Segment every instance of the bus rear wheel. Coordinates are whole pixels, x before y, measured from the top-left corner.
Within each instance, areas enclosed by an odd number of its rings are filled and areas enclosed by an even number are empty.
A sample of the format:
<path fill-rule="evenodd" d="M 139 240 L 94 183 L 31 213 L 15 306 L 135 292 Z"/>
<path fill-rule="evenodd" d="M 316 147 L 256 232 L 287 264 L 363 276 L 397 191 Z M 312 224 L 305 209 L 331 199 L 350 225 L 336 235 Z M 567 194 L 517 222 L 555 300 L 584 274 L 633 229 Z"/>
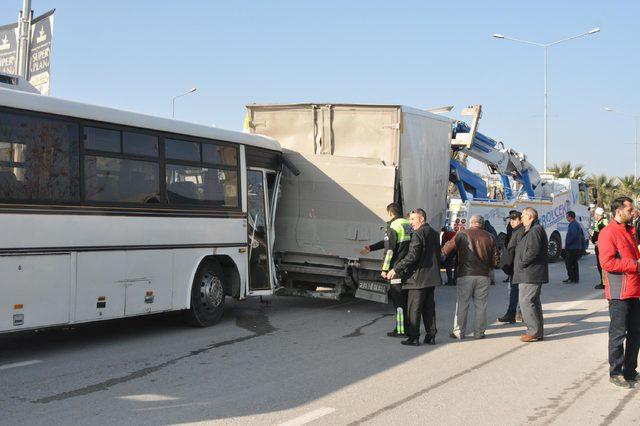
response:
<path fill-rule="evenodd" d="M 550 236 L 548 247 L 548 260 L 550 263 L 558 261 L 561 255 L 562 249 L 562 245 L 560 236 L 556 232 Z"/>
<path fill-rule="evenodd" d="M 223 274 L 222 269 L 218 263 L 213 261 L 207 261 L 200 266 L 197 272 L 192 286 L 191 297 L 191 307 L 186 313 L 186 320 L 189 324 L 200 327 L 206 327 L 215 324 L 221 317 L 223 313 L 225 301 L 225 287 L 223 281 Z"/>

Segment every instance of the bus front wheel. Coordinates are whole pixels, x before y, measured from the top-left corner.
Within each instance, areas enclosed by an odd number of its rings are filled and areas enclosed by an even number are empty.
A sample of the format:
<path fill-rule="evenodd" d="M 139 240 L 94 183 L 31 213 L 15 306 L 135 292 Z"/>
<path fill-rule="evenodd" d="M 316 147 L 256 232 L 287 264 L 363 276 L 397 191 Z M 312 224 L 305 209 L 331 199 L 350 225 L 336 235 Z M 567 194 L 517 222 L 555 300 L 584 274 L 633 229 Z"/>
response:
<path fill-rule="evenodd" d="M 219 320 L 223 313 L 225 301 L 225 288 L 223 282 L 223 273 L 222 269 L 218 263 L 213 261 L 206 261 L 200 267 L 195 277 L 191 293 L 191 307 L 186 313 L 186 318 L 187 322 L 194 326 L 203 327 L 211 326 Z"/>

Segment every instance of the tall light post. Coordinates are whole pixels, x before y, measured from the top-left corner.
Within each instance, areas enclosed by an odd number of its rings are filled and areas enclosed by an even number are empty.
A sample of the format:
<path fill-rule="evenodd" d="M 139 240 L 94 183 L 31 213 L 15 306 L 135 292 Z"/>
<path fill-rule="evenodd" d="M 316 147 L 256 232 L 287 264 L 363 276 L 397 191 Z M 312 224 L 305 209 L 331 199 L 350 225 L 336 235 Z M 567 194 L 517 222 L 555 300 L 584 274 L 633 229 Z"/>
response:
<path fill-rule="evenodd" d="M 543 163 L 544 172 L 547 172 L 548 129 L 547 89 L 547 62 L 548 64 L 547 56 L 548 48 L 552 46 L 578 38 L 600 32 L 600 28 L 594 28 L 586 32 L 550 43 L 545 44 L 518 39 L 508 37 L 504 35 L 496 33 L 492 34 L 494 38 L 513 41 L 536 46 L 544 48 L 544 140 Z"/>
<path fill-rule="evenodd" d="M 634 178 L 637 179 L 638 175 L 637 176 L 638 169 L 637 171 L 638 159 L 638 131 L 640 119 L 640 114 L 634 114 L 618 111 L 610 107 L 605 107 L 604 110 L 606 111 L 633 118 L 635 125 L 635 141 L 630 145 L 634 145 L 635 156 L 634 163 Z"/>
<path fill-rule="evenodd" d="M 189 90 L 172 98 L 172 118 L 175 118 L 175 100 L 180 97 L 190 94 L 196 91 L 197 89 L 198 88 L 194 87 Z"/>

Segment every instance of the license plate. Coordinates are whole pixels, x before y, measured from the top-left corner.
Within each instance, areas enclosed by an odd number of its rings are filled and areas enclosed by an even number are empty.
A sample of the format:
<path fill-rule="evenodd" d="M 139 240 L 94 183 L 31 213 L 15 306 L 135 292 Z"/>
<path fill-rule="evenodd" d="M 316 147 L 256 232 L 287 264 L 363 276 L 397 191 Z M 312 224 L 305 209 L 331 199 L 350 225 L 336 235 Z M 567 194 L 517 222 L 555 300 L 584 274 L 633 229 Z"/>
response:
<path fill-rule="evenodd" d="M 388 285 L 389 284 L 377 282 L 361 281 L 359 283 L 359 287 L 357 288 L 364 290 L 373 292 L 377 293 L 386 294 L 388 290 Z"/>
<path fill-rule="evenodd" d="M 356 292 L 355 296 L 358 298 L 376 302 L 386 304 L 389 302 L 388 295 L 388 289 L 389 284 L 385 283 L 364 281 L 360 281 L 359 286 Z"/>

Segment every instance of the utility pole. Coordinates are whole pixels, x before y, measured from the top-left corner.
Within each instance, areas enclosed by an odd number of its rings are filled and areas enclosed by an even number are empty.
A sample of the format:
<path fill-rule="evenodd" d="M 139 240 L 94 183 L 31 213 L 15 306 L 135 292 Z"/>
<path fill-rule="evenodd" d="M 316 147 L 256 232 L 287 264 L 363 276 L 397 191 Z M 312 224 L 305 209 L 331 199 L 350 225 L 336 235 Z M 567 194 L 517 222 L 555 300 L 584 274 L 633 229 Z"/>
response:
<path fill-rule="evenodd" d="M 32 17 L 31 8 L 31 0 L 23 0 L 23 8 L 19 16 L 19 33 L 18 56 L 17 71 L 18 75 L 26 79 L 28 78 L 28 63 L 29 41 L 30 29 Z"/>
<path fill-rule="evenodd" d="M 502 34 L 494 33 L 493 37 L 497 39 L 506 40 L 542 47 L 544 50 L 544 127 L 544 134 L 543 141 L 544 145 L 543 152 L 543 166 L 544 172 L 548 172 L 548 165 L 547 161 L 548 155 L 548 109 L 547 105 L 548 95 L 547 83 L 548 53 L 548 48 L 552 46 L 585 36 L 592 35 L 601 31 L 599 28 L 593 28 L 587 32 L 550 43 L 540 43 L 508 37 Z"/>

